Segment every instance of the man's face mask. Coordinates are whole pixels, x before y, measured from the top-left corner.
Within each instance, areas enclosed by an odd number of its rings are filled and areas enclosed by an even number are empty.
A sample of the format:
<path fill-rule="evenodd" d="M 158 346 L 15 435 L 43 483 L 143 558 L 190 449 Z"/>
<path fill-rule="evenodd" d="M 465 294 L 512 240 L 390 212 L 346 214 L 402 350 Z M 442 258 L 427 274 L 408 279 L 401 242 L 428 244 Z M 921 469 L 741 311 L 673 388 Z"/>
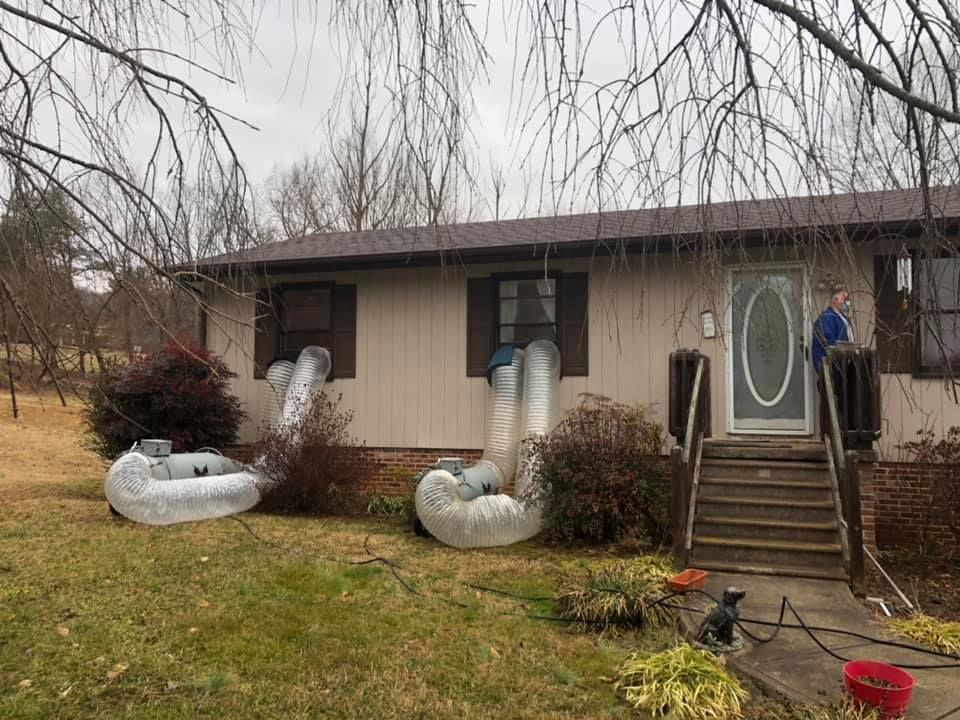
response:
<path fill-rule="evenodd" d="M 842 303 L 842 309 L 845 315 L 849 315 L 851 311 L 851 303 L 849 298 Z"/>

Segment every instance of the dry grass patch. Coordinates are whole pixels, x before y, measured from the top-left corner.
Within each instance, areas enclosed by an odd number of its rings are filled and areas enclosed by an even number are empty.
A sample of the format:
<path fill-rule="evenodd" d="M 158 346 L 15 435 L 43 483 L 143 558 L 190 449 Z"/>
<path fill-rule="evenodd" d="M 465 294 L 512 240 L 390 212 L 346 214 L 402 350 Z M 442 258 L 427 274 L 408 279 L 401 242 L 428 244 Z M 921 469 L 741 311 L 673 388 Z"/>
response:
<path fill-rule="evenodd" d="M 101 491 L 105 465 L 81 447 L 79 410 L 24 395 L 22 418 L 14 423 L 7 405 L 0 415 L 0 718 L 317 718 L 604 718 L 631 717 L 632 711 L 616 694 L 610 677 L 628 653 L 671 647 L 676 639 L 672 629 L 613 637 L 579 632 L 563 623 L 532 620 L 526 616 L 556 614 L 550 600 L 524 601 L 477 591 L 464 583 L 487 585 L 530 597 L 552 597 L 557 576 L 583 570 L 606 556 L 598 551 L 572 552 L 530 544 L 492 550 L 462 552 L 414 537 L 401 524 L 381 521 L 347 521 L 246 514 L 241 517 L 262 540 L 231 519 L 154 528 L 111 517 Z M 341 561 L 370 559 L 365 546 L 387 559 L 418 594 L 407 593 L 384 563 L 351 565 Z"/>
<path fill-rule="evenodd" d="M 911 639 L 938 651 L 960 657 L 960 622 L 946 621 L 921 613 L 917 613 L 907 617 L 897 618 L 889 621 L 890 626 L 900 633 Z"/>

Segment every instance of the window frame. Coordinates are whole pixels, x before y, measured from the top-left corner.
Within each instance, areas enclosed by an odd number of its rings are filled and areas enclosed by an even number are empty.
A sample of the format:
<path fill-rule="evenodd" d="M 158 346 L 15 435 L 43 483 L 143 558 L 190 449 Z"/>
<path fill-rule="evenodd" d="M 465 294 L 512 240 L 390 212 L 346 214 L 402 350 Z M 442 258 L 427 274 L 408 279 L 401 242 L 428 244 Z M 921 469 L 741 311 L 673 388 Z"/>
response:
<path fill-rule="evenodd" d="M 911 294 L 909 311 L 914 314 L 912 325 L 914 331 L 913 364 L 913 377 L 920 379 L 941 379 L 960 370 L 960 361 L 954 369 L 944 365 L 942 360 L 936 365 L 925 365 L 923 361 L 924 344 L 927 330 L 927 320 L 929 312 L 925 306 L 926 297 L 921 297 L 920 281 L 923 264 L 930 260 L 949 259 L 957 263 L 958 276 L 960 276 L 960 257 L 944 254 L 926 255 L 919 251 L 911 251 L 910 257 L 913 264 L 912 273 L 913 290 Z M 960 315 L 960 297 L 957 304 L 947 309 L 938 309 L 934 311 L 937 315 Z M 960 336 L 960 327 L 958 327 L 958 336 Z M 918 308 L 918 302 L 923 304 Z"/>
<path fill-rule="evenodd" d="M 276 359 L 282 359 L 294 362 L 300 351 L 288 351 L 284 349 L 286 336 L 288 332 L 286 328 L 286 303 L 283 296 L 290 290 L 327 290 L 329 294 L 329 316 L 326 330 L 299 330 L 295 332 L 313 332 L 329 334 L 329 342 L 321 344 L 329 349 L 332 358 L 334 350 L 336 328 L 334 323 L 335 315 L 335 281 L 309 281 L 307 282 L 291 282 L 278 284 L 272 288 L 272 292 L 278 297 L 279 305 L 276 309 L 276 315 L 278 326 L 277 339 L 274 355 Z"/>
<path fill-rule="evenodd" d="M 554 301 L 554 317 L 553 324 L 555 332 L 555 337 L 553 341 L 559 348 L 561 340 L 561 285 L 560 278 L 562 273 L 558 270 L 552 270 L 546 273 L 539 271 L 521 271 L 494 273 L 490 275 L 492 283 L 493 321 L 494 349 L 507 345 L 522 349 L 527 347 L 532 340 L 521 342 L 501 342 L 500 338 L 501 322 L 501 306 L 500 283 L 504 281 L 531 280 L 552 280 L 554 284 L 554 292 L 552 296 Z M 540 327 L 544 323 L 508 323 L 514 327 Z"/>

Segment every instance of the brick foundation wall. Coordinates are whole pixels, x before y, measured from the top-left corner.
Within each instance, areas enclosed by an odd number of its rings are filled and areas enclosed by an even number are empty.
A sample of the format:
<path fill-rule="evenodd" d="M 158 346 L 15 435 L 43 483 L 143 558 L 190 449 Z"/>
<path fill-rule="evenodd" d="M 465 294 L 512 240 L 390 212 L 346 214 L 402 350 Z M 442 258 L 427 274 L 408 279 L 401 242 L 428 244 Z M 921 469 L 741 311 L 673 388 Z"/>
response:
<path fill-rule="evenodd" d="M 874 474 L 874 462 L 860 462 L 858 469 L 860 485 L 862 529 L 864 545 L 874 553 L 878 548 L 877 539 L 878 507 Z"/>
<path fill-rule="evenodd" d="M 404 495 L 410 493 L 412 489 L 410 481 L 413 475 L 433 464 L 441 457 L 460 457 L 469 465 L 481 457 L 483 451 L 478 449 L 400 448 L 373 447 L 365 450 L 369 457 L 377 463 L 379 469 L 364 485 L 364 491 L 370 494 L 393 495 Z"/>
<path fill-rule="evenodd" d="M 377 471 L 363 483 L 363 492 L 372 495 L 404 495 L 410 493 L 412 487 L 410 481 L 415 474 L 433 464 L 441 457 L 462 457 L 467 465 L 481 458 L 482 450 L 476 449 L 403 448 L 369 447 L 363 450 L 377 465 Z M 252 445 L 235 445 L 225 449 L 224 454 L 239 461 L 247 463 L 252 461 Z"/>
<path fill-rule="evenodd" d="M 960 512 L 956 504 L 960 497 L 960 491 L 953 490 L 954 507 L 950 509 L 950 504 L 936 488 L 938 483 L 960 483 L 957 469 L 916 463 L 877 462 L 874 466 L 874 479 L 877 507 L 877 540 L 881 549 L 899 546 L 912 546 L 916 548 L 923 548 L 933 545 L 954 549 L 958 547 L 957 539 L 950 527 L 950 513 Z"/>
<path fill-rule="evenodd" d="M 864 542 L 872 550 L 908 546 L 916 547 L 933 544 L 956 548 L 957 541 L 949 526 L 942 502 L 935 501 L 934 486 L 936 474 L 945 472 L 943 468 L 913 463 L 873 462 L 860 462 L 861 504 Z M 446 456 L 462 457 L 467 464 L 475 462 L 483 453 L 477 449 L 406 448 L 370 447 L 365 450 L 378 466 L 378 471 L 363 484 L 366 494 L 403 495 L 411 491 L 410 480 L 414 474 Z M 252 461 L 252 445 L 238 445 L 226 449 L 225 454 L 243 462 Z M 668 481 L 670 472 L 669 458 L 664 458 L 664 471 Z M 953 481 L 960 483 L 960 475 Z"/>

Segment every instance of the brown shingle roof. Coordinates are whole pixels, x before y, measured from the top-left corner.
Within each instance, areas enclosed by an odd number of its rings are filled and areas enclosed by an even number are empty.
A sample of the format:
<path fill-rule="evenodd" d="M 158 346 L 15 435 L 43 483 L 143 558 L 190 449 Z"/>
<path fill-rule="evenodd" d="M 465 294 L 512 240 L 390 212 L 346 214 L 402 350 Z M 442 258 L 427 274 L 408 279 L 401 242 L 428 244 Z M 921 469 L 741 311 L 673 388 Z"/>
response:
<path fill-rule="evenodd" d="M 915 222 L 923 215 L 920 190 L 902 190 L 732 202 L 498 221 L 476 222 L 434 227 L 422 227 L 315 234 L 292 240 L 277 242 L 237 253 L 221 255 L 199 261 L 201 266 L 212 269 L 228 265 L 278 265 L 317 261 L 347 261 L 404 260 L 441 251 L 466 255 L 515 250 L 553 244 L 559 246 L 624 240 L 650 240 L 697 235 L 710 231 L 726 234 L 755 233 L 786 228 L 861 227 Z M 960 185 L 932 189 L 931 196 L 935 218 L 960 219 Z"/>

